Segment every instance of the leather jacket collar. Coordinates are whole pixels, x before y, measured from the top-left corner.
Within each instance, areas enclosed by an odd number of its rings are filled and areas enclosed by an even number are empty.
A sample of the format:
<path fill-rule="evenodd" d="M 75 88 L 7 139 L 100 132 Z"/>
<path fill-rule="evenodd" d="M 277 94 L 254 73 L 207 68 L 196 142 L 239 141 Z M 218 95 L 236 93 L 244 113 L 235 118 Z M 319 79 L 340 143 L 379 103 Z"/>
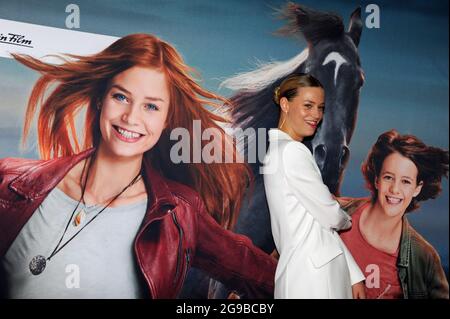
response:
<path fill-rule="evenodd" d="M 13 190 L 27 199 L 33 200 L 51 191 L 77 163 L 91 156 L 95 153 L 96 148 L 91 148 L 74 156 L 48 161 L 44 161 L 38 166 L 25 172 L 12 181 L 9 186 L 11 190 Z M 164 179 L 152 168 L 149 160 L 144 157 L 143 166 L 144 176 L 143 176 L 146 187 L 150 186 L 151 191 L 149 195 L 152 197 L 150 201 L 156 206 L 163 204 L 167 204 L 175 206 L 175 200 Z M 47 180 L 42 172 L 51 174 Z M 55 170 L 48 170 L 53 166 L 57 166 Z M 158 185 L 158 187 L 152 187 L 152 185 Z M 45 184 L 42 179 L 46 180 Z"/>

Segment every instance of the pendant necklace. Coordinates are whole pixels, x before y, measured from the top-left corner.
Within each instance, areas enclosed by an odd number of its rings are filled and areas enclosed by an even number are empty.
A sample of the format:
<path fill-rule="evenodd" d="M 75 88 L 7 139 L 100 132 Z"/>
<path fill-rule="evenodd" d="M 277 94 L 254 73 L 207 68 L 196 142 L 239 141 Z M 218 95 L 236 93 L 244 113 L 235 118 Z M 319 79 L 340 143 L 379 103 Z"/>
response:
<path fill-rule="evenodd" d="M 45 269 L 48 261 L 60 251 L 82 231 L 86 227 L 96 218 L 108 207 L 121 195 L 130 187 L 137 183 L 141 177 L 141 170 L 133 179 L 133 180 L 116 195 L 95 215 L 77 232 L 62 245 L 60 246 L 61 243 L 73 218 L 75 213 L 80 205 L 82 200 L 84 204 L 84 195 L 86 187 L 88 177 L 91 166 L 91 161 L 90 161 L 85 180 L 82 184 L 82 193 L 80 198 L 70 217 L 70 218 L 58 243 L 54 249 L 50 256 L 46 257 L 42 255 L 37 255 L 33 257 L 29 264 L 29 269 L 33 275 L 38 275 L 42 273 Z M 86 214 L 83 208 L 75 215 L 75 219 L 73 221 L 74 225 L 77 226 L 81 224 Z M 80 179 L 80 183 L 83 177 L 86 166 L 87 161 L 85 161 Z"/>

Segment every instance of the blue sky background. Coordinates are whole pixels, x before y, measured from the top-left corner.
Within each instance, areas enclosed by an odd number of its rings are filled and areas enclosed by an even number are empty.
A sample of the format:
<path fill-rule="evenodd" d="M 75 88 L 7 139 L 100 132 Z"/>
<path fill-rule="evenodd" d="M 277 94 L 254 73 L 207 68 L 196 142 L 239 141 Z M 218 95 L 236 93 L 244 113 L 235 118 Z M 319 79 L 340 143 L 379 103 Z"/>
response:
<path fill-rule="evenodd" d="M 331 1 L 309 0 L 300 2 L 313 8 L 340 13 L 347 25 L 350 13 L 359 5 L 363 8 L 363 20 L 367 15 L 364 10 L 369 3 L 376 3 L 381 9 L 381 29 L 364 28 L 359 49 L 366 80 L 361 95 L 357 125 L 351 144 L 351 156 L 341 194 L 352 196 L 363 196 L 367 194 L 359 168 L 369 149 L 380 133 L 392 128 L 419 136 L 424 142 L 448 149 L 449 141 L 449 70 L 448 1 L 355 1 L 351 0 Z M 0 18 L 61 28 L 65 28 L 65 8 L 70 2 L 79 5 L 81 12 L 81 31 L 118 36 L 140 32 L 152 33 L 174 44 L 188 63 L 201 73 L 204 86 L 227 96 L 230 92 L 225 89 L 219 91 L 218 86 L 221 80 L 236 73 L 252 69 L 256 60 L 286 60 L 297 54 L 305 47 L 305 43 L 297 40 L 276 37 L 271 34 L 283 23 L 273 18 L 273 9 L 281 6 L 286 1 L 252 0 L 231 0 L 223 1 L 203 0 L 97 1 L 77 0 L 73 2 L 63 1 L 12 1 L 0 0 Z M 38 76 L 10 59 L 0 58 L 0 158 L 8 156 L 38 156 L 33 148 L 21 153 L 18 148 L 23 116 L 29 92 Z M 436 247 L 442 258 L 444 266 L 448 269 L 449 231 L 449 202 L 448 181 L 444 180 L 444 193 L 437 199 L 424 203 L 420 211 L 411 215 L 410 219 L 417 230 Z"/>

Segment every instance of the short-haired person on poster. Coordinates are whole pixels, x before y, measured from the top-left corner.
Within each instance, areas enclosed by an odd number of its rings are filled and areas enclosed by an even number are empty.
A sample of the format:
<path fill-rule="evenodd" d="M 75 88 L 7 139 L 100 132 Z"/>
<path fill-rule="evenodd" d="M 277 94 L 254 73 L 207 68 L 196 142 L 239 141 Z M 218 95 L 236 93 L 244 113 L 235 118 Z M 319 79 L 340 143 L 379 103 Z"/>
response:
<path fill-rule="evenodd" d="M 341 237 L 349 248 L 356 261 L 367 276 L 365 288 L 367 298 L 390 299 L 404 298 L 409 299 L 449 299 L 449 286 L 437 252 L 408 222 L 407 215 L 419 208 L 419 203 L 436 197 L 440 194 L 442 177 L 448 177 L 449 154 L 447 150 L 427 145 L 413 135 L 402 135 L 392 129 L 380 135 L 370 151 L 361 168 L 372 198 L 339 198 L 338 200 L 353 218 L 352 228 L 341 233 Z M 448 214 L 448 210 L 436 213 Z"/>

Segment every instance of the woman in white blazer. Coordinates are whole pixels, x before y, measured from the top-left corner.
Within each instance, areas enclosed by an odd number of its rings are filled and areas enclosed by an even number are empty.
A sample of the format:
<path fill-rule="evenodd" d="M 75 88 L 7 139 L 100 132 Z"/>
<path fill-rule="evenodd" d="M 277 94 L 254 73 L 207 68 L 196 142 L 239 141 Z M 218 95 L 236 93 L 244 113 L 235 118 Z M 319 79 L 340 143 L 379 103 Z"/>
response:
<path fill-rule="evenodd" d="M 310 75 L 296 74 L 286 78 L 276 90 L 274 101 L 282 108 L 278 128 L 269 130 L 269 148 L 264 161 L 264 182 L 270 212 L 273 237 L 280 256 L 275 277 L 275 298 L 364 298 L 363 274 L 336 232 L 351 227 L 351 219 L 340 207 L 323 182 L 320 171 L 310 151 L 302 142 L 303 138 L 313 135 L 323 116 L 324 106 L 324 91 L 322 85 Z"/>

